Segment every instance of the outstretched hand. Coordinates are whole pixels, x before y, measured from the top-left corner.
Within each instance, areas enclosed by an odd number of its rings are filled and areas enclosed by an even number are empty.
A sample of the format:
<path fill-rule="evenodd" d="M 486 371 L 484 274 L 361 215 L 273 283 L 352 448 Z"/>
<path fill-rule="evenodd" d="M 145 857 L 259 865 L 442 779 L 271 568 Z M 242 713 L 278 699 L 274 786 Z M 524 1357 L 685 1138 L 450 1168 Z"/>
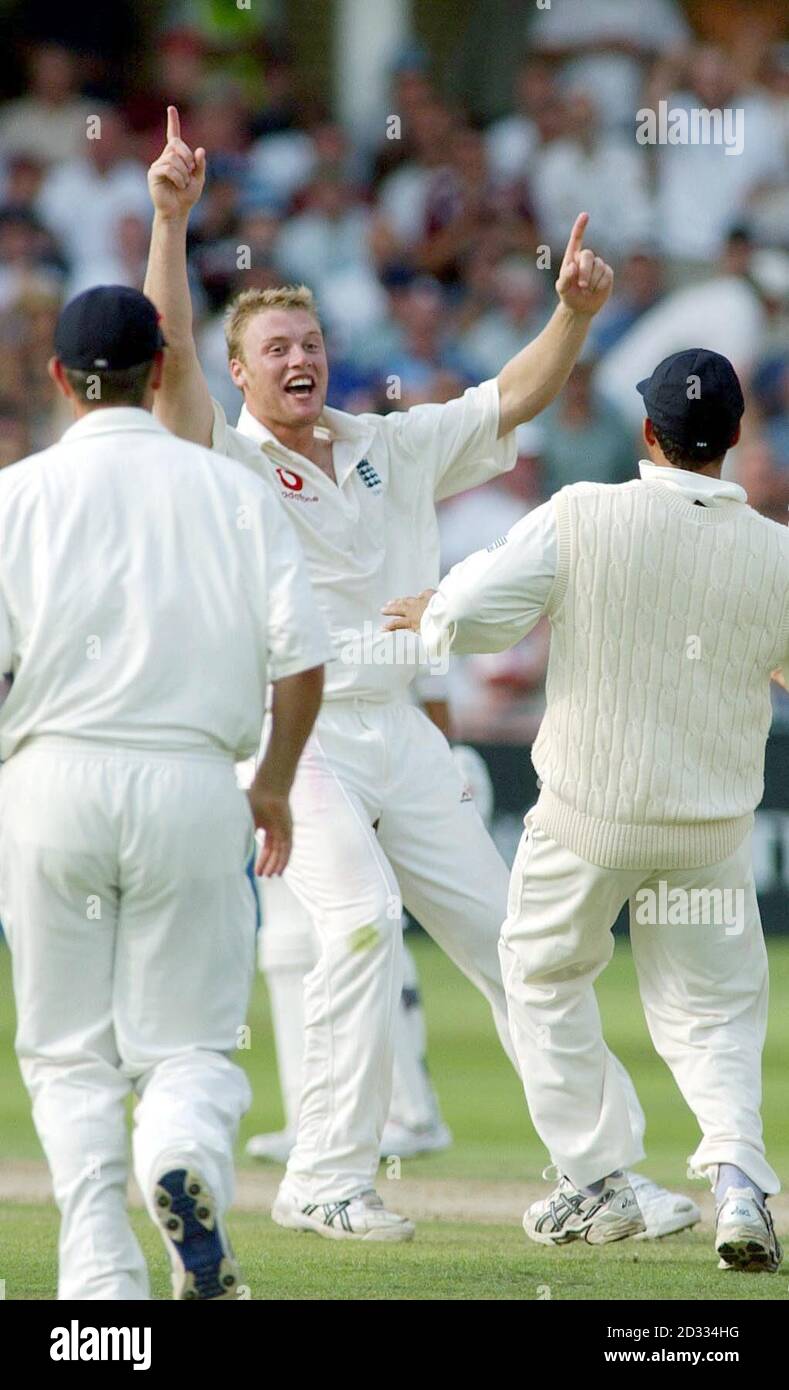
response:
<path fill-rule="evenodd" d="M 583 247 L 583 237 L 589 221 L 589 214 L 583 211 L 576 219 L 567 244 L 556 284 L 556 291 L 562 303 L 573 313 L 592 316 L 599 312 L 610 296 L 614 278 L 612 268 L 591 250 Z"/>
<path fill-rule="evenodd" d="M 181 138 L 179 114 L 176 107 L 170 105 L 167 109 L 167 134 L 166 143 L 160 156 L 151 166 L 148 173 L 148 184 L 151 197 L 157 213 L 167 217 L 187 216 L 191 208 L 198 200 L 203 190 L 206 168 L 206 151 L 201 146 L 193 152 Z"/>

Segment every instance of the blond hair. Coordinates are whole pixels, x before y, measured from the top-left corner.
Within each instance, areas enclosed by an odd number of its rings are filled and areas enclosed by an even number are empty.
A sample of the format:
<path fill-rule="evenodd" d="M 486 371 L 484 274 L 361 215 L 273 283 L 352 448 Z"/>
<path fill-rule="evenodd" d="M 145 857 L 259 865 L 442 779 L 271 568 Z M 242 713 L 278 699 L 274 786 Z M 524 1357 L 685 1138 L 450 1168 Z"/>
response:
<path fill-rule="evenodd" d="M 303 310 L 312 315 L 320 328 L 320 318 L 313 293 L 305 284 L 263 289 L 250 289 L 242 291 L 230 303 L 224 315 L 224 328 L 228 354 L 228 358 L 243 361 L 242 339 L 244 330 L 249 320 L 259 313 L 270 309 Z"/>

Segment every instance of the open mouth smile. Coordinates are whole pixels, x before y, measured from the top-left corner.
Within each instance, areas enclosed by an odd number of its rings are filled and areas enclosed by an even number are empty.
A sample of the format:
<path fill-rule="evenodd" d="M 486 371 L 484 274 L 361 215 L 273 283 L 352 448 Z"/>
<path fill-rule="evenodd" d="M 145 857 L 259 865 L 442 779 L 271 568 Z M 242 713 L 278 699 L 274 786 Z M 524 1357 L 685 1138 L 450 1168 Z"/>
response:
<path fill-rule="evenodd" d="M 305 399 L 310 397 L 315 388 L 315 382 L 305 374 L 294 378 L 286 384 L 284 389 L 288 394 Z"/>

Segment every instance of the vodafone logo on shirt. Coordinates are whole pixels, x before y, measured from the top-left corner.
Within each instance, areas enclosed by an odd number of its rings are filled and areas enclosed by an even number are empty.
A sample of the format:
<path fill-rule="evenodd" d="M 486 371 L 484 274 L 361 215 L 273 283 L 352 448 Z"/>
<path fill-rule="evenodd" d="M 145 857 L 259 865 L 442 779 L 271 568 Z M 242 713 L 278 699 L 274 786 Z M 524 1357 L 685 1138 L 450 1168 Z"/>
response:
<path fill-rule="evenodd" d="M 277 467 L 276 472 L 282 484 L 291 491 L 300 492 L 303 488 L 303 479 L 297 474 L 281 467 Z"/>
<path fill-rule="evenodd" d="M 281 466 L 277 466 L 275 470 L 284 489 L 283 500 L 302 502 L 318 502 L 318 495 L 314 493 L 310 494 L 304 492 L 304 479 L 298 474 Z"/>

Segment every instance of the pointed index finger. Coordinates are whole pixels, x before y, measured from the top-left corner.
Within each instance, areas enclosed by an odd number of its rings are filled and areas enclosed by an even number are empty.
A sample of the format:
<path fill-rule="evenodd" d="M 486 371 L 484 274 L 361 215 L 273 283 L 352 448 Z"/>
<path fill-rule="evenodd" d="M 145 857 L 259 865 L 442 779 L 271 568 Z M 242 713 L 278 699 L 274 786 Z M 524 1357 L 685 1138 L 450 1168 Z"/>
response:
<path fill-rule="evenodd" d="M 168 106 L 167 111 L 167 140 L 176 139 L 180 138 L 180 122 L 178 110 L 175 106 Z"/>
<path fill-rule="evenodd" d="M 589 221 L 589 214 L 586 212 L 581 212 L 576 219 L 568 241 L 564 256 L 565 263 L 573 259 L 580 251 L 582 247 L 584 234 Z"/>

